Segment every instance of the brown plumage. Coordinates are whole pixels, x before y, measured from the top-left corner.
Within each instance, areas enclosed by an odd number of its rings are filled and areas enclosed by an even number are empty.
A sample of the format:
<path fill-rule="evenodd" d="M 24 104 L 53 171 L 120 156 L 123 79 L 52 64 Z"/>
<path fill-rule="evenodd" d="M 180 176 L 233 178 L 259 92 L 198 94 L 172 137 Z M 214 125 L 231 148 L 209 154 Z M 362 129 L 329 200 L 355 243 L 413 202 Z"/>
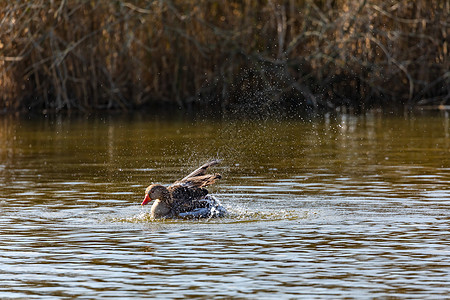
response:
<path fill-rule="evenodd" d="M 195 211 L 201 208 L 209 209 L 213 205 L 220 205 L 213 197 L 207 197 L 208 193 L 205 187 L 212 184 L 217 180 L 221 178 L 221 174 L 205 174 L 209 167 L 216 165 L 222 161 L 219 160 L 213 160 L 206 163 L 182 179 L 167 187 L 157 184 L 150 185 L 146 190 L 145 194 L 145 198 L 141 205 L 144 205 L 154 200 L 151 210 L 151 217 L 156 218 L 178 217 L 183 214 Z"/>

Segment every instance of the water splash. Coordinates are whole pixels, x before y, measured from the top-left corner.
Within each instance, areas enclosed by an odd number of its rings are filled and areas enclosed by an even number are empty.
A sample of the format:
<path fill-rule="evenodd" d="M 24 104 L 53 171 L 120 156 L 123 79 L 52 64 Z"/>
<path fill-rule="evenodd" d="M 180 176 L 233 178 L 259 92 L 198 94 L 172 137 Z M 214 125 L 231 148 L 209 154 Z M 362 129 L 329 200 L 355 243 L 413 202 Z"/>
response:
<path fill-rule="evenodd" d="M 228 212 L 224 217 L 218 218 L 188 219 L 155 219 L 151 218 L 151 214 L 147 211 L 129 216 L 116 216 L 104 219 L 106 222 L 133 223 L 167 223 L 165 224 L 180 223 L 210 222 L 219 223 L 242 223 L 253 222 L 270 221 L 293 220 L 298 220 L 307 219 L 317 214 L 316 212 L 305 210 L 294 209 L 288 210 L 284 209 L 264 210 L 257 210 L 242 206 L 225 206 Z"/>

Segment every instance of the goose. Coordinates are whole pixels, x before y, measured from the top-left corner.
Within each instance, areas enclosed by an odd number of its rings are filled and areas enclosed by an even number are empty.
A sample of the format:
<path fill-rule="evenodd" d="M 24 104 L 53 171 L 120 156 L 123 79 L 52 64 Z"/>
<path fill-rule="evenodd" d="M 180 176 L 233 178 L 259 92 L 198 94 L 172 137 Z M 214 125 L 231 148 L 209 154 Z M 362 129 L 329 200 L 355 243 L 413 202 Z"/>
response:
<path fill-rule="evenodd" d="M 151 208 L 151 218 L 157 219 L 168 218 L 203 218 L 222 217 L 228 212 L 214 196 L 208 194 L 206 187 L 214 183 L 219 179 L 221 179 L 221 175 L 217 173 L 213 174 L 206 174 L 208 168 L 219 164 L 222 160 L 214 159 L 204 164 L 182 179 L 175 182 L 167 187 L 160 184 L 153 184 L 147 187 L 145 191 L 145 197 L 141 204 L 143 206 L 153 201 Z"/>

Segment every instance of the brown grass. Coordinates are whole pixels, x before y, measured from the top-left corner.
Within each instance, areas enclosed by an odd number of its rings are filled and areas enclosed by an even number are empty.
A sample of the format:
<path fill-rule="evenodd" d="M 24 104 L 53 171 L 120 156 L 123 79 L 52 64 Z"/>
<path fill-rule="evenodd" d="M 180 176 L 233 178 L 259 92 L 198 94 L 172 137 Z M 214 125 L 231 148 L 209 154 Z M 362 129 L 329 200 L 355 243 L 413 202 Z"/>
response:
<path fill-rule="evenodd" d="M 450 0 L 353 0 L 219 1 L 208 0 L 192 1 L 167 1 L 119 0 L 115 1 L 57 0 L 8 1 L 0 0 L 0 109 L 7 111 L 28 110 L 35 111 L 135 109 L 150 104 L 171 103 L 183 106 L 193 103 L 200 105 L 217 105 L 225 109 L 239 107 L 265 109 L 288 105 L 332 108 L 341 107 L 366 108 L 388 105 L 434 105 L 450 103 L 450 65 L 449 60 Z"/>

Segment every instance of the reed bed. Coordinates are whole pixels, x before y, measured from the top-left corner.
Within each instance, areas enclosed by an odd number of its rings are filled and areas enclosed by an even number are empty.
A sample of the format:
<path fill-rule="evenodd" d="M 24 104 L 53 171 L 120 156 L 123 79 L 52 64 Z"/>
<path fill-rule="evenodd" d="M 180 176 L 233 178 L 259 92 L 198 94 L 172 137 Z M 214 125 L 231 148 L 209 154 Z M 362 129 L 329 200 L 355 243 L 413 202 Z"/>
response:
<path fill-rule="evenodd" d="M 361 109 L 390 105 L 448 105 L 450 101 L 450 65 L 449 60 L 450 0 L 321 0 L 214 1 L 210 0 L 184 1 L 102 0 L 44 0 L 14 1 L 0 0 L 0 111 L 129 110 L 167 103 L 185 107 L 191 105 L 219 107 L 224 110 L 240 108 L 269 110 L 286 106 L 334 109 L 338 107 Z"/>

